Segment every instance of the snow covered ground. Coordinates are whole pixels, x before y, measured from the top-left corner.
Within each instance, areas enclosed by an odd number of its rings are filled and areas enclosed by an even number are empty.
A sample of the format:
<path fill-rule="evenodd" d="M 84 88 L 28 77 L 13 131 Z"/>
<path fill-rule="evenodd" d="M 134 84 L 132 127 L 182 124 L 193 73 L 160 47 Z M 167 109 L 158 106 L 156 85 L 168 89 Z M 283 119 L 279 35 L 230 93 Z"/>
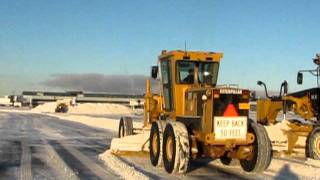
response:
<path fill-rule="evenodd" d="M 278 141 L 282 147 L 276 146 L 273 147 L 275 151 L 274 157 L 268 170 L 261 174 L 254 174 L 254 175 L 243 172 L 240 167 L 227 167 L 216 161 L 209 162 L 218 167 L 220 167 L 227 171 L 243 174 L 246 178 L 261 179 L 320 179 L 320 161 L 305 158 L 303 154 L 304 150 L 300 149 L 301 154 L 291 157 L 283 156 L 279 150 L 286 148 L 285 135 L 284 136 L 278 128 L 283 128 L 283 124 L 279 124 L 276 126 L 267 128 L 270 138 L 274 141 Z M 56 106 L 52 104 L 46 104 L 30 111 L 33 113 L 41 113 L 62 119 L 82 123 L 93 127 L 106 129 L 117 132 L 118 128 L 119 118 L 121 115 L 134 116 L 134 112 L 125 106 L 113 104 L 82 104 L 77 107 L 72 109 L 69 113 L 62 114 L 54 113 L 52 108 Z M 148 175 L 134 170 L 141 166 L 145 166 L 145 163 L 148 163 L 148 158 L 135 165 L 129 165 L 130 160 L 135 158 L 124 158 L 128 161 L 123 161 L 112 155 L 108 151 L 101 155 L 101 159 L 105 161 L 108 166 L 112 166 L 114 170 L 119 172 L 123 178 L 127 179 L 131 177 L 135 179 L 141 179 L 148 178 Z M 142 116 L 135 116 L 134 127 L 142 127 Z M 254 118 L 255 113 L 251 112 L 251 117 Z M 306 141 L 302 139 L 300 141 L 302 144 Z M 155 170 L 150 167 L 151 171 Z"/>

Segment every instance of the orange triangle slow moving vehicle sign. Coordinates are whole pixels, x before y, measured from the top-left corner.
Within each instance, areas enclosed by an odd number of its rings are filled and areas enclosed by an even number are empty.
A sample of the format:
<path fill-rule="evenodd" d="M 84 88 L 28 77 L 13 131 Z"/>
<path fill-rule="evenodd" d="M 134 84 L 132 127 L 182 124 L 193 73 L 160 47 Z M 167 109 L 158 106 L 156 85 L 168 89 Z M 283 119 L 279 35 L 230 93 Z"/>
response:
<path fill-rule="evenodd" d="M 223 116 L 230 117 L 239 116 L 239 115 L 234 105 L 230 103 L 225 110 Z"/>

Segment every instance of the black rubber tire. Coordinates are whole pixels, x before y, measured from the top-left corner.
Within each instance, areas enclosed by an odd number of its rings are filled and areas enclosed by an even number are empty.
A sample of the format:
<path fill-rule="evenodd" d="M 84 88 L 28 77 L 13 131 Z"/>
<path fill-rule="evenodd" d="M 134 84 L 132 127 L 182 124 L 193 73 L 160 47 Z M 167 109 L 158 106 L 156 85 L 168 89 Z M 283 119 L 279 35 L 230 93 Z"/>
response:
<path fill-rule="evenodd" d="M 121 118 L 119 123 L 118 134 L 119 139 L 120 138 L 124 137 L 124 123 L 122 118 Z"/>
<path fill-rule="evenodd" d="M 186 173 L 186 172 L 188 168 L 190 155 L 190 145 L 188 132 L 184 124 L 183 124 L 179 122 L 171 122 L 166 125 L 163 135 L 163 144 L 162 148 L 163 160 L 164 167 L 167 173 L 177 173 L 182 174 Z M 167 145 L 168 141 L 166 141 L 170 138 L 172 138 L 173 142 L 172 143 L 172 152 L 171 156 L 172 156 L 171 160 L 169 160 L 167 152 Z"/>
<path fill-rule="evenodd" d="M 272 156 L 272 146 L 270 140 L 266 131 L 264 127 L 261 125 L 250 120 L 249 123 L 249 127 L 248 131 L 254 133 L 255 137 L 255 139 L 253 145 L 253 157 L 249 160 L 246 159 L 240 160 L 240 164 L 243 169 L 244 170 L 248 172 L 255 172 L 257 173 L 262 172 L 268 168 L 271 162 Z"/>
<path fill-rule="evenodd" d="M 119 138 L 124 137 L 129 135 L 133 135 L 133 123 L 131 118 L 129 117 L 123 117 L 120 119 L 118 131 L 118 136 Z"/>
<path fill-rule="evenodd" d="M 238 166 L 240 164 L 239 160 L 230 158 L 225 155 L 221 157 L 220 156 L 220 160 L 222 164 L 229 166 Z"/>
<path fill-rule="evenodd" d="M 151 128 L 150 136 L 149 141 L 149 153 L 151 162 L 153 166 L 158 166 L 160 162 L 158 161 L 162 161 L 161 152 L 161 141 L 160 137 L 162 138 L 159 131 L 160 127 L 159 127 L 157 122 L 153 122 Z M 158 144 L 157 145 L 156 148 L 154 147 L 154 143 Z M 154 152 L 154 148 L 157 150 Z M 156 140 L 154 138 L 156 135 Z M 156 142 L 152 142 L 154 141 L 156 141 Z"/>
<path fill-rule="evenodd" d="M 170 124 L 167 124 L 164 131 L 163 138 L 163 148 L 162 146 L 163 152 L 163 159 L 164 165 L 166 172 L 171 173 L 173 173 L 174 169 L 175 162 L 176 156 L 176 140 L 173 128 Z M 167 143 L 167 141 L 169 137 L 173 139 L 173 147 L 172 158 L 173 159 L 169 160 L 166 149 Z"/>
<path fill-rule="evenodd" d="M 317 146 L 316 142 L 318 141 L 319 143 L 320 139 L 320 128 L 319 126 L 317 127 L 318 126 L 314 127 L 312 131 L 307 138 L 306 145 L 306 157 L 308 157 L 316 160 L 320 160 L 320 147 L 318 147 L 318 150 L 316 146 Z"/>
<path fill-rule="evenodd" d="M 132 118 L 128 117 L 124 117 L 125 121 L 123 122 L 125 122 L 126 130 L 126 135 L 128 136 L 129 135 L 133 135 L 134 133 L 133 126 L 133 122 Z"/>

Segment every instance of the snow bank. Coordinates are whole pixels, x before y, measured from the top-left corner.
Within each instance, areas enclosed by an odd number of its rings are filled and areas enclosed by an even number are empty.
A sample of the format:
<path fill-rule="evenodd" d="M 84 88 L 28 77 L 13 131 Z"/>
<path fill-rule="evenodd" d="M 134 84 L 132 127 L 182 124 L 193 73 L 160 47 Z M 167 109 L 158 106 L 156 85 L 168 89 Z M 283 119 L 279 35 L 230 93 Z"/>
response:
<path fill-rule="evenodd" d="M 107 103 L 84 103 L 82 104 L 78 104 L 75 106 L 69 106 L 69 108 L 68 113 L 73 114 L 129 114 L 133 112 L 130 108 L 123 105 Z M 57 104 L 56 102 L 50 102 L 38 106 L 31 110 L 32 112 L 49 113 L 54 113 L 56 108 Z"/>
<path fill-rule="evenodd" d="M 286 140 L 288 139 L 287 136 L 288 136 L 287 131 L 291 130 L 290 129 L 290 127 L 288 125 L 288 120 L 284 120 L 276 124 L 267 126 L 264 126 L 273 145 L 281 145 L 285 147 L 285 149 L 282 148 L 278 149 L 277 148 L 277 146 L 273 146 L 274 151 L 275 150 L 287 150 L 288 141 Z M 306 138 L 304 137 L 299 137 L 297 142 L 296 145 L 297 146 L 305 146 L 306 140 Z"/>
<path fill-rule="evenodd" d="M 57 104 L 56 102 L 47 102 L 49 103 L 45 103 L 41 105 L 39 105 L 33 109 L 32 108 L 31 112 L 40 113 L 54 113 L 56 108 Z"/>
<path fill-rule="evenodd" d="M 149 179 L 149 177 L 138 171 L 132 166 L 129 165 L 122 161 L 112 154 L 111 153 L 110 151 L 106 151 L 105 153 L 99 155 L 99 158 L 104 162 L 106 166 L 110 167 L 113 171 L 118 172 L 122 178 L 127 179 L 138 180 L 142 180 Z"/>
<path fill-rule="evenodd" d="M 62 120 L 67 120 L 75 122 L 77 122 L 90 126 L 98 128 L 107 129 L 107 130 L 116 131 L 117 133 L 119 126 L 119 119 L 113 119 L 101 117 L 94 117 L 83 115 L 78 115 L 62 114 L 57 113 L 53 114 L 46 114 L 50 116 L 56 117 Z M 143 122 L 135 122 L 134 120 L 133 125 L 133 127 L 136 128 L 141 128 L 143 124 Z"/>
<path fill-rule="evenodd" d="M 83 104 L 79 104 L 73 107 L 69 107 L 69 109 L 68 113 L 75 114 L 88 114 L 86 113 L 95 114 L 129 114 L 131 113 L 131 109 L 130 108 L 123 105 L 106 103 L 87 103 Z"/>
<path fill-rule="evenodd" d="M 127 136 L 120 138 L 113 138 L 111 142 L 111 145 L 110 150 L 112 153 L 125 152 L 139 152 L 143 151 L 148 152 L 149 150 L 149 141 L 150 131 L 142 131 L 141 133 L 129 136 Z"/>

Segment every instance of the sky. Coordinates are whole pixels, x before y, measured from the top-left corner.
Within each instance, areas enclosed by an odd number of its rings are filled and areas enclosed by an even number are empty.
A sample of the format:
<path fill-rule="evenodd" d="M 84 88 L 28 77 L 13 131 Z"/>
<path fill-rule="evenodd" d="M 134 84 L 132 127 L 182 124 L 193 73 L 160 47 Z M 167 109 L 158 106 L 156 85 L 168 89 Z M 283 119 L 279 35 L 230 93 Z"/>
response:
<path fill-rule="evenodd" d="M 257 80 L 265 81 L 270 89 L 278 90 L 282 81 L 286 79 L 289 83 L 289 90 L 294 91 L 316 86 L 315 78 L 305 73 L 303 85 L 298 86 L 296 82 L 297 71 L 301 69 L 315 69 L 312 59 L 320 51 L 319 46 L 320 19 L 319 12 L 320 1 L 314 0 L 292 0 L 288 1 L 268 0 L 243 0 L 239 1 L 229 0 L 183 0 L 179 1 L 165 0 L 161 1 L 151 0 L 142 1 L 108 0 L 35 0 L 31 1 L 19 0 L 0 0 L 0 94 L 18 93 L 24 90 L 64 90 L 73 88 L 59 83 L 50 86 L 50 82 L 68 80 L 72 77 L 79 81 L 85 76 L 103 77 L 109 79 L 115 76 L 129 78 L 134 77 L 149 76 L 150 66 L 155 64 L 158 56 L 162 50 L 184 49 L 185 41 L 189 50 L 223 52 L 224 56 L 221 62 L 218 80 L 219 84 L 239 84 L 239 88 L 262 89 L 256 85 Z M 84 78 L 82 84 L 89 81 L 100 87 L 99 92 L 105 87 L 111 86 L 110 81 L 98 81 L 94 78 Z M 96 91 L 90 88 L 83 90 Z M 107 83 L 103 87 L 100 83 Z"/>

